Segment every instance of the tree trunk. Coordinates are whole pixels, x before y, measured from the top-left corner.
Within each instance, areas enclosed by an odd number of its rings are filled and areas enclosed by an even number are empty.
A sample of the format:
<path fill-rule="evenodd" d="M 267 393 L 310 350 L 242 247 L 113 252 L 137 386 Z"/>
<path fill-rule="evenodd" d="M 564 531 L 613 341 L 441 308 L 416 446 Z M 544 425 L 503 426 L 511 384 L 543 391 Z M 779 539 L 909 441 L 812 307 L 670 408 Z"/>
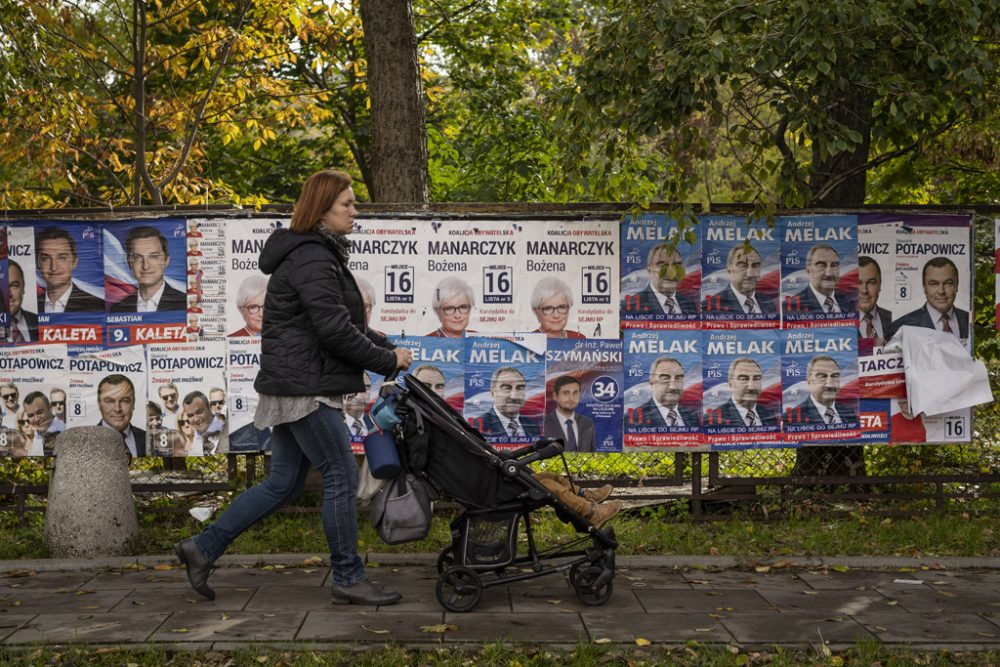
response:
<path fill-rule="evenodd" d="M 866 192 L 866 180 L 871 134 L 872 102 L 870 94 L 855 85 L 848 95 L 830 104 L 831 119 L 859 132 L 863 140 L 854 150 L 823 157 L 821 140 L 814 143 L 810 186 L 813 194 L 812 206 L 854 208 L 864 204 Z M 864 476 L 866 472 L 863 445 L 840 446 L 806 446 L 796 451 L 796 461 L 793 474 L 797 476 Z"/>
<path fill-rule="evenodd" d="M 428 179 L 425 114 L 417 53 L 417 44 L 410 0 L 361 0 L 360 5 L 368 67 L 367 74 L 368 89 L 371 102 L 372 136 L 370 159 L 371 179 L 367 184 L 373 201 L 392 203 L 422 203 L 428 201 Z"/>

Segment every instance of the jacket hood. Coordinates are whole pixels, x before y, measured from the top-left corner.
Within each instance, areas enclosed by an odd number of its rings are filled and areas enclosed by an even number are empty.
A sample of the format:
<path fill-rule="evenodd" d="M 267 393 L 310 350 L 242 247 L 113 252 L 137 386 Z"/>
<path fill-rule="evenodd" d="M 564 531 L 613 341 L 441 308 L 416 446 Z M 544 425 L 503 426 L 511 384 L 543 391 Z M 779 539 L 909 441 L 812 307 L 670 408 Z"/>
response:
<path fill-rule="evenodd" d="M 316 243 L 322 245 L 327 245 L 327 241 L 320 235 L 316 233 L 299 234 L 288 229 L 278 229 L 269 236 L 259 259 L 259 268 L 265 274 L 270 275 L 277 269 L 284 260 L 286 256 L 300 246 L 311 243 Z"/>

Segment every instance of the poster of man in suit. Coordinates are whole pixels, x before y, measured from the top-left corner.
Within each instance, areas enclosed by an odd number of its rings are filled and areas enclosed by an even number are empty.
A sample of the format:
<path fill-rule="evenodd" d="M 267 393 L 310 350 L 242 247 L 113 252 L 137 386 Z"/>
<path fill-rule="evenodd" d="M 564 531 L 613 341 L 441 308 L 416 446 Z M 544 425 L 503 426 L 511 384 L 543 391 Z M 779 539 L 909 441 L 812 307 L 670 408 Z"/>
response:
<path fill-rule="evenodd" d="M 704 398 L 703 430 L 714 449 L 738 448 L 750 445 L 775 444 L 781 441 L 780 424 L 781 402 L 781 354 L 779 330 L 745 330 L 741 331 L 704 331 L 703 346 L 706 361 L 703 368 Z"/>
<path fill-rule="evenodd" d="M 702 216 L 702 232 L 704 239 L 704 251 L 702 259 L 703 283 L 704 329 L 720 329 L 777 328 L 780 324 L 779 300 L 780 246 L 777 230 L 764 221 L 737 216 Z"/>
<path fill-rule="evenodd" d="M 856 329 L 852 327 L 807 329 L 782 331 L 782 370 L 785 438 L 791 442 L 838 442 L 862 437 L 859 419 Z"/>
<path fill-rule="evenodd" d="M 465 352 L 465 343 L 463 339 L 428 336 L 390 336 L 391 342 L 398 347 L 406 347 L 412 351 L 413 359 L 408 373 L 426 385 L 459 413 L 463 413 L 465 388 L 463 359 Z M 376 382 L 376 392 L 382 383 Z"/>
<path fill-rule="evenodd" d="M 466 365 L 464 414 L 471 425 L 482 433 L 489 443 L 501 448 L 528 444 L 536 441 L 542 435 L 542 420 L 545 410 L 545 360 L 546 338 L 543 334 L 515 334 L 499 336 L 466 336 Z"/>
<path fill-rule="evenodd" d="M 787 326 L 810 327 L 857 326 L 858 314 L 858 254 L 857 215 L 824 215 L 820 216 L 781 216 L 777 222 L 782 241 L 782 280 L 781 287 L 783 320 Z"/>
<path fill-rule="evenodd" d="M 547 412 L 544 422 L 545 436 L 563 439 L 567 452 L 617 452 L 622 450 L 623 347 L 621 341 L 595 340 L 550 340 L 546 352 L 546 376 Z"/>
<path fill-rule="evenodd" d="M 105 272 L 104 285 L 108 309 L 106 324 L 108 346 L 118 346 L 160 342 L 179 342 L 186 339 L 185 325 L 187 304 L 185 251 L 186 223 L 179 218 L 108 225 L 103 228 L 104 268 Z"/>
<path fill-rule="evenodd" d="M 25 284 L 21 307 L 24 313 L 25 325 L 20 331 L 22 338 L 26 330 L 31 337 L 31 323 L 37 314 L 37 343 L 76 345 L 78 350 L 95 351 L 103 348 L 104 298 L 100 231 L 97 223 L 72 221 L 34 221 L 30 223 L 12 225 L 8 230 L 9 257 L 17 262 L 22 272 Z"/>
<path fill-rule="evenodd" d="M 146 393 L 147 378 L 145 353 L 142 346 L 130 346 L 100 352 L 74 356 L 69 359 L 70 387 L 67 406 L 68 426 L 104 426 L 115 430 L 122 439 L 123 446 L 131 457 L 142 457 L 150 453 L 147 440 L 146 419 L 147 398 Z"/>
<path fill-rule="evenodd" d="M 271 429 L 257 429 L 253 422 L 259 397 L 253 385 L 260 366 L 260 352 L 261 342 L 259 338 L 233 338 L 226 341 L 228 394 L 226 405 L 230 452 L 240 452 L 267 451 L 270 447 Z"/>
<path fill-rule="evenodd" d="M 684 227 L 674 218 L 663 214 L 645 214 L 640 216 L 629 216 L 621 226 L 621 318 L 623 327 L 690 329 L 699 329 L 701 320 L 701 237 L 697 224 Z"/>
<path fill-rule="evenodd" d="M 624 344 L 626 355 L 624 409 L 624 442 L 626 447 L 675 447 L 696 448 L 704 444 L 701 427 L 702 375 L 701 332 L 691 331 L 643 330 L 629 329 L 625 331 Z"/>

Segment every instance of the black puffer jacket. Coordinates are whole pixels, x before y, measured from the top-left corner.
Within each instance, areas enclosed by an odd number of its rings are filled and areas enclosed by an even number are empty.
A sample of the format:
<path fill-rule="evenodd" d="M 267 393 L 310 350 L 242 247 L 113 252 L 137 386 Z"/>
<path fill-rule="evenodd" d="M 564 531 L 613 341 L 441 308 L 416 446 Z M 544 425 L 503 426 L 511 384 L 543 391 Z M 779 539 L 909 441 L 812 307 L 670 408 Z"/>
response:
<path fill-rule="evenodd" d="M 262 338 L 261 367 L 254 384 L 258 393 L 284 396 L 339 395 L 364 391 L 362 371 L 367 369 L 385 375 L 395 370 L 396 358 L 390 343 L 379 333 L 367 329 L 362 297 L 353 276 L 338 256 L 333 241 L 318 233 L 302 234 L 282 229 L 270 235 L 260 256 L 259 266 L 265 274 L 271 274 L 266 296 Z"/>

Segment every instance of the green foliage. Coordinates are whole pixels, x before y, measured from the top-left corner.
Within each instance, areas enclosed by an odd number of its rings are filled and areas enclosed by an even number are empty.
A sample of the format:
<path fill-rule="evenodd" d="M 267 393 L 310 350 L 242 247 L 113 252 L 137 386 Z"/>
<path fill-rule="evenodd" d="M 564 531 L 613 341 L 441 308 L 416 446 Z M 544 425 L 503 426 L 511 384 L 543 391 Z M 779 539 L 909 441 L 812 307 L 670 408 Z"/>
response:
<path fill-rule="evenodd" d="M 960 0 L 938 3 L 902 1 L 814 3 L 807 1 L 733 4 L 725 0 L 692 3 L 673 0 L 616 2 L 608 20 L 590 42 L 575 85 L 565 93 L 572 161 L 592 150 L 593 142 L 615 132 L 618 144 L 636 144 L 641 138 L 673 133 L 682 149 L 704 152 L 715 132 L 739 147 L 742 171 L 760 187 L 756 198 L 762 206 L 801 207 L 822 199 L 848 173 L 820 174 L 817 169 L 840 157 L 863 154 L 847 166 L 865 169 L 915 151 L 941 133 L 995 113 L 996 92 L 995 39 L 1000 20 L 1000 3 L 996 0 Z M 699 174 L 667 173 L 671 191 L 688 192 Z M 855 119 L 839 112 L 855 101 Z"/>

